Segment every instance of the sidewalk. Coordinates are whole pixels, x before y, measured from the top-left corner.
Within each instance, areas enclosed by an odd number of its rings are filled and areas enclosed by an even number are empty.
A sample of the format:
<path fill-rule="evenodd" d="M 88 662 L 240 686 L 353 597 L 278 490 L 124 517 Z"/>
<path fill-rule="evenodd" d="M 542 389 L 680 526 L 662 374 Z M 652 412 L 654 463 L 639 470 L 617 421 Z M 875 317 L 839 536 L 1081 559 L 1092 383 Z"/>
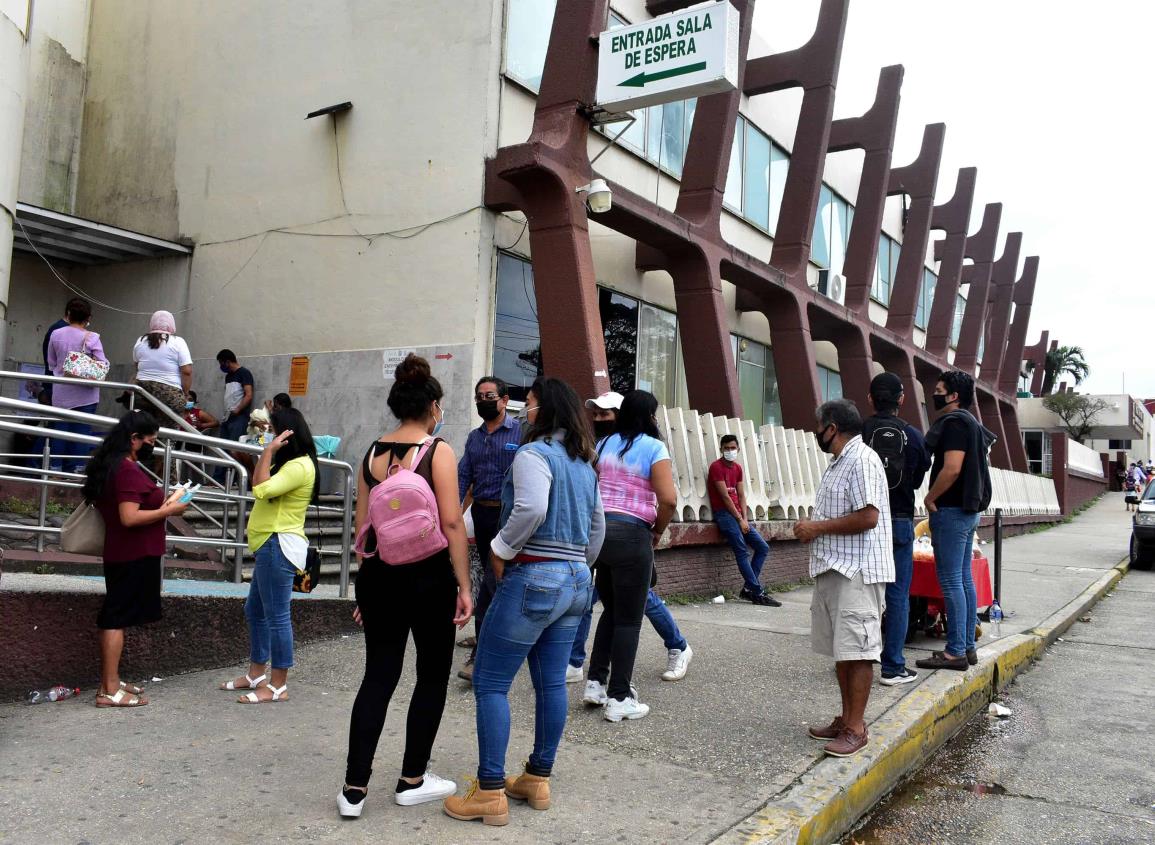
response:
<path fill-rule="evenodd" d="M 775 610 L 737 602 L 673 608 L 696 656 L 683 682 L 662 683 L 665 653 L 649 625 L 644 628 L 634 681 L 653 713 L 641 722 L 611 724 L 581 706 L 579 685 L 571 685 L 570 717 L 554 777 L 554 807 L 546 813 L 513 804 L 508 828 L 453 822 L 435 804 L 400 809 L 390 799 L 400 761 L 408 694 L 412 687 L 412 656 L 389 713 L 365 813 L 359 821 L 343 822 L 336 816 L 335 796 L 343 775 L 347 721 L 364 662 L 358 635 L 302 647 L 290 682 L 290 704 L 244 708 L 214 686 L 240 667 L 181 676 L 147 685 L 154 704 L 136 711 L 104 711 L 91 707 L 91 691 L 59 705 L 0 706 L 0 842 L 246 842 L 270 839 L 318 842 L 628 842 L 795 841 L 775 838 L 809 811 L 846 800 L 848 788 L 873 766 L 890 778 L 902 775 L 889 742 L 910 740 L 911 725 L 967 687 L 979 689 L 997 651 L 1007 672 L 1007 654 L 1032 636 L 981 641 L 984 664 L 972 672 L 926 675 L 904 688 L 874 687 L 868 712 L 873 738 L 865 756 L 853 761 L 828 760 L 804 731 L 809 722 L 827 723 L 838 701 L 831 664 L 809 648 L 809 589 L 782 594 L 784 606 Z M 1130 518 L 1113 496 L 1069 524 L 1004 542 L 1005 634 L 1035 629 L 1102 579 L 1125 556 Z M 463 784 L 476 766 L 472 694 L 454 677 L 431 769 Z M 533 699 L 524 670 L 511 691 L 514 727 L 507 766 L 517 771 L 532 742 Z M 911 660 L 942 642 L 926 640 L 909 649 Z"/>

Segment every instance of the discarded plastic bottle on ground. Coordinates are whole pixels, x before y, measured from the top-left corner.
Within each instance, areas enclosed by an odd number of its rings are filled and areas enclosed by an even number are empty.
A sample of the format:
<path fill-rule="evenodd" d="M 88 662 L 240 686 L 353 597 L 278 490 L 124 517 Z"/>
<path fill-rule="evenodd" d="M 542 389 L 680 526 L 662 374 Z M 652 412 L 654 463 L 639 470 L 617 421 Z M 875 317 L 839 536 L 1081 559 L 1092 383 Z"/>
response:
<path fill-rule="evenodd" d="M 72 688 L 58 685 L 45 690 L 34 690 L 29 693 L 26 700 L 26 704 L 37 704 L 47 702 L 53 702 L 65 699 L 73 696 L 79 694 L 79 688 Z"/>
<path fill-rule="evenodd" d="M 992 630 L 991 634 L 992 638 L 996 638 L 1001 637 L 1001 626 L 1004 614 L 1000 606 L 997 601 L 993 601 L 989 609 L 989 618 Z"/>

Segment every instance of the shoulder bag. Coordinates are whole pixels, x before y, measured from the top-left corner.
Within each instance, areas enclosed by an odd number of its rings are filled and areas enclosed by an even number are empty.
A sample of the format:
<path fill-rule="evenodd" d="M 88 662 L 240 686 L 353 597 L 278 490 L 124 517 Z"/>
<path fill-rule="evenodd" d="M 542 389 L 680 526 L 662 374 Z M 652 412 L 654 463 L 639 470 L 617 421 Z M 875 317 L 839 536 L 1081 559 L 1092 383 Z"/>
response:
<path fill-rule="evenodd" d="M 93 504 L 83 501 L 61 526 L 60 545 L 62 551 L 69 553 L 96 556 L 102 555 L 104 550 L 105 524 L 102 516 Z"/>
<path fill-rule="evenodd" d="M 80 379 L 98 381 L 105 380 L 111 365 L 107 362 L 98 360 L 85 351 L 91 332 L 86 332 L 82 340 L 81 350 L 68 352 L 62 365 L 62 372 L 67 376 Z"/>

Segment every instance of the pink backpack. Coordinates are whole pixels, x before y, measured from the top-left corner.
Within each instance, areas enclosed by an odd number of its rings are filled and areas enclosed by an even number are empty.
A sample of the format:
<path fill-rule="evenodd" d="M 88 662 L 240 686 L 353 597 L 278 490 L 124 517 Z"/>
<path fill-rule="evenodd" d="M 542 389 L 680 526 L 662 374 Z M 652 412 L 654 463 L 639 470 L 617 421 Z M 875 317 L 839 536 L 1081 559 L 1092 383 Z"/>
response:
<path fill-rule="evenodd" d="M 385 564 L 400 565 L 421 561 L 448 547 L 448 541 L 441 529 L 438 507 L 433 490 L 424 477 L 400 464 L 393 464 L 388 468 L 387 477 L 370 489 L 366 519 L 357 535 L 354 547 L 356 552 L 364 556 L 377 555 Z M 418 448 L 411 465 L 416 468 L 436 441 L 430 438 Z"/>

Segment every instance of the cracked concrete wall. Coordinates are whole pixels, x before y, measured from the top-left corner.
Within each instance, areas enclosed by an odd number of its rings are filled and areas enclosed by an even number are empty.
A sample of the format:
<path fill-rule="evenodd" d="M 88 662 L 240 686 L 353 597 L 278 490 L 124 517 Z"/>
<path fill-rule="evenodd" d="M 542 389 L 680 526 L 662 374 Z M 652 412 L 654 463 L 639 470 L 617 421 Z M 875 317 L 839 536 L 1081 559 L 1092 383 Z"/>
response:
<path fill-rule="evenodd" d="M 7 317 L 12 260 L 13 232 L 18 191 L 22 141 L 22 130 L 25 112 L 29 53 L 26 36 L 29 11 L 28 0 L 0 0 L 0 351 L 7 347 Z"/>

